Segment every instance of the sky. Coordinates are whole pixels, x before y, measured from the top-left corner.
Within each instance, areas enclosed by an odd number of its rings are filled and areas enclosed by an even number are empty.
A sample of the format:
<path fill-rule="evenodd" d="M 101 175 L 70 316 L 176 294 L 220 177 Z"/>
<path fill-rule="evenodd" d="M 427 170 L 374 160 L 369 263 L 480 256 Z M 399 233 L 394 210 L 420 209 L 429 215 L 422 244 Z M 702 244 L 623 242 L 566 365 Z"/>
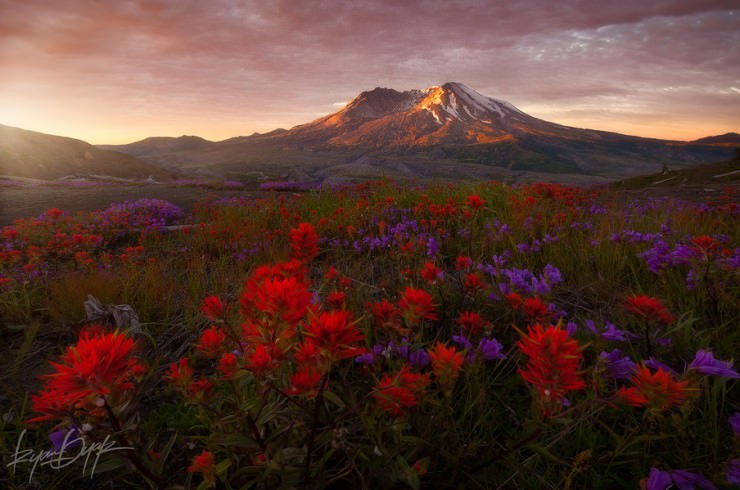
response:
<path fill-rule="evenodd" d="M 740 130 L 740 0 L 366 0 L 350 1 L 328 0 L 108 0 L 0 0 L 0 124 L 82 139 L 94 144 L 122 144 L 153 136 L 197 135 L 214 140 L 296 126 L 336 111 L 361 92 L 380 86 L 399 90 L 420 89 L 456 80 L 487 96 L 509 102 L 530 115 L 561 124 L 666 139 L 688 140 Z"/>

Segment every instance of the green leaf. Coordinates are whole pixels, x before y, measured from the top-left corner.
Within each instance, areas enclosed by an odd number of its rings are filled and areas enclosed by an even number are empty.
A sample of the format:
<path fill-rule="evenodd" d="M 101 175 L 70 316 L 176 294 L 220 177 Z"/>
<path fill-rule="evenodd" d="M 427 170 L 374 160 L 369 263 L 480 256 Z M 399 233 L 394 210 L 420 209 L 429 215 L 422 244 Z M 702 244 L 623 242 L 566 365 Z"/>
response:
<path fill-rule="evenodd" d="M 346 404 L 342 401 L 340 397 L 334 393 L 330 391 L 326 391 L 323 393 L 323 397 L 328 401 L 332 403 L 337 406 L 340 410 L 345 408 Z"/>
<path fill-rule="evenodd" d="M 550 450 L 545 447 L 541 446 L 537 444 L 532 443 L 527 445 L 527 448 L 542 456 L 546 459 L 550 461 L 554 462 L 560 465 L 568 466 L 569 463 L 555 456 Z"/>

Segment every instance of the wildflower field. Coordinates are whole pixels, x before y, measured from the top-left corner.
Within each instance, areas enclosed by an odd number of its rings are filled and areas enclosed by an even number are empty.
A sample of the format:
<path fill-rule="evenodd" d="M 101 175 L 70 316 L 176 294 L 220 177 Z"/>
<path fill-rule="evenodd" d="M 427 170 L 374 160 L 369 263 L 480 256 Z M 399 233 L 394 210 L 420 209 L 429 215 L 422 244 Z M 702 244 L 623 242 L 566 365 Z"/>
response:
<path fill-rule="evenodd" d="M 733 360 L 740 350 L 740 208 L 730 190 L 711 202 L 691 202 L 665 198 L 632 200 L 608 191 L 544 184 L 509 186 L 499 183 L 413 186 L 384 181 L 289 192 L 266 191 L 260 198 L 206 199 L 189 211 L 152 198 L 117 204 L 101 211 L 72 214 L 56 209 L 0 229 L 0 424 L 0 488 L 410 488 L 511 489 L 730 488 L 740 484 L 740 388 Z M 115 315 L 86 318 L 88 294 L 113 311 L 136 312 L 123 326 Z"/>

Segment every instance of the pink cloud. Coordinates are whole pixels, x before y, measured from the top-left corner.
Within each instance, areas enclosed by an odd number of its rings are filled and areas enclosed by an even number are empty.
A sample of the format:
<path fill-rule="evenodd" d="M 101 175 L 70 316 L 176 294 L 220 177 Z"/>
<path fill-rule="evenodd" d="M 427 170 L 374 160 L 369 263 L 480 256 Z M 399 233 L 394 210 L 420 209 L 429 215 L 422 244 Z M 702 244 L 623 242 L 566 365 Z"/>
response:
<path fill-rule="evenodd" d="M 41 118 L 44 114 L 42 99 L 61 113 L 98 111 L 92 119 L 99 125 L 108 120 L 121 130 L 193 131 L 211 137 L 230 136 L 297 124 L 333 110 L 332 102 L 349 99 L 359 92 L 379 85 L 409 90 L 458 79 L 485 94 L 506 99 L 523 108 L 549 106 L 548 115 L 594 113 L 594 123 L 601 122 L 594 108 L 602 101 L 601 112 L 619 120 L 645 113 L 671 114 L 670 107 L 699 117 L 698 109 L 710 116 L 728 131 L 740 127 L 737 93 L 729 89 L 740 80 L 740 11 L 735 1 L 663 1 L 625 0 L 608 4 L 582 0 L 532 0 L 521 2 L 470 0 L 272 2 L 202 1 L 195 0 L 96 2 L 26 0 L 22 2 L 0 0 L 0 106 L 34 105 Z M 222 121 L 199 129 L 198 119 Z M 152 120 L 152 126 L 141 125 L 142 116 Z M 663 90 L 673 86 L 683 87 L 677 93 Z"/>

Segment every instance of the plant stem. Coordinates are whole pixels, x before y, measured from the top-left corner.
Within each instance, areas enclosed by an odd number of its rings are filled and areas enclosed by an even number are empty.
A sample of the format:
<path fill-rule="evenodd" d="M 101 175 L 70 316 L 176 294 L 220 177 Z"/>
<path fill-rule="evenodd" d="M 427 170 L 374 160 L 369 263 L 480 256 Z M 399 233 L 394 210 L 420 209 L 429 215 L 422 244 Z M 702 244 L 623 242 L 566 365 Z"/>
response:
<path fill-rule="evenodd" d="M 504 456 L 511 452 L 521 448 L 535 439 L 540 435 L 543 429 L 543 425 L 539 425 L 534 431 L 520 439 L 510 446 L 499 450 L 486 460 L 478 464 L 471 469 L 469 473 L 475 473 L 483 469 Z"/>
<path fill-rule="evenodd" d="M 316 397 L 312 417 L 311 427 L 308 438 L 307 445 L 306 463 L 304 471 L 303 482 L 304 485 L 308 485 L 310 478 L 310 469 L 315 438 L 318 431 L 318 422 L 319 410 L 322 403 L 323 393 L 328 381 L 328 372 L 323 375 L 320 387 Z"/>
<path fill-rule="evenodd" d="M 154 483 L 156 487 L 162 489 L 166 488 L 166 481 L 160 476 L 155 474 L 143 463 L 134 450 L 125 451 L 127 458 L 142 475 L 149 480 Z M 121 445 L 127 447 L 131 447 L 125 435 L 121 431 L 121 427 L 119 422 L 112 410 L 106 399 L 104 397 L 104 406 L 110 422 L 113 428 L 116 432 L 116 438 Z"/>

